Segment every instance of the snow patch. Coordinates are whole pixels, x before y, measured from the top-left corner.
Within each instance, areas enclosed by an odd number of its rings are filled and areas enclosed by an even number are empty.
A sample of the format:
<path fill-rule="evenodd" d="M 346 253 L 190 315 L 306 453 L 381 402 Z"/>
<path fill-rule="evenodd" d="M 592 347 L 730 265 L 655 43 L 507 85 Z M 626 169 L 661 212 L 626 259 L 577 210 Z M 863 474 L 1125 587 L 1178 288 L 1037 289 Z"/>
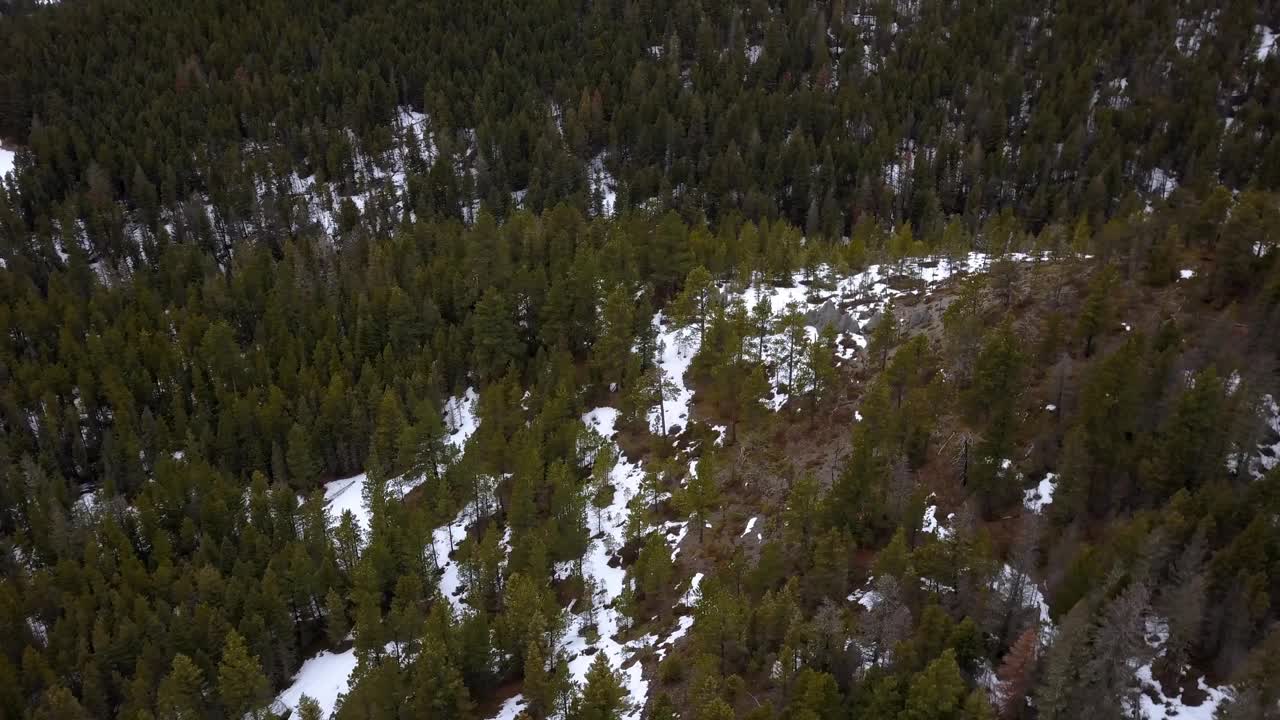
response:
<path fill-rule="evenodd" d="M 1175 175 L 1171 172 L 1158 167 L 1152 169 L 1148 175 L 1147 180 L 1147 190 L 1153 194 L 1163 198 L 1167 198 L 1178 188 L 1179 183 Z"/>
<path fill-rule="evenodd" d="M 698 571 L 691 579 L 690 586 L 682 597 L 680 602 L 686 605 L 691 606 L 695 604 L 700 596 L 700 587 L 701 583 L 704 578 L 704 574 Z"/>
<path fill-rule="evenodd" d="M 1043 632 L 1042 637 L 1046 639 L 1051 638 L 1053 626 L 1047 601 L 1034 579 L 1027 574 L 1019 572 L 1006 563 L 1002 567 L 992 582 L 992 587 L 1000 596 L 1008 598 L 1015 592 L 1020 593 L 1016 600 L 1023 607 L 1036 609 Z"/>
<path fill-rule="evenodd" d="M 463 449 L 467 441 L 476 430 L 479 424 L 477 409 L 479 397 L 477 392 L 473 387 L 469 387 L 462 396 L 452 398 L 446 403 L 445 420 L 449 434 L 448 441 L 450 445 L 459 450 Z"/>
<path fill-rule="evenodd" d="M 292 684 L 277 697 L 276 704 L 280 709 L 288 709 L 296 712 L 301 698 L 304 694 L 314 699 L 320 705 L 322 717 L 329 717 L 332 713 L 339 697 L 348 691 L 350 676 L 357 664 L 354 648 L 336 654 L 324 651 L 306 661 L 295 676 Z"/>
<path fill-rule="evenodd" d="M 647 697 L 648 683 L 643 677 L 643 667 L 639 661 L 623 667 L 646 642 L 646 638 L 630 643 L 622 643 L 616 637 L 625 629 L 626 619 L 613 604 L 623 592 L 626 574 L 620 563 L 614 568 L 609 562 L 625 543 L 625 532 L 632 501 L 639 497 L 644 473 L 638 463 L 629 462 L 619 451 L 609 477 L 614 490 L 610 504 L 599 511 L 599 536 L 593 540 L 583 557 L 583 575 L 592 580 L 596 589 L 595 596 L 589 600 L 595 607 L 593 628 L 597 639 L 593 646 L 587 642 L 588 627 L 592 614 L 572 615 L 558 646 L 568 659 L 569 674 L 572 681 L 582 685 L 594 656 L 589 649 L 604 653 L 614 670 L 621 673 L 633 709 L 625 716 L 632 720 L 638 719 Z M 614 437 L 618 412 L 615 408 L 598 407 L 583 415 L 582 421 L 606 439 Z M 504 706 L 502 712 L 514 712 L 514 699 Z"/>
<path fill-rule="evenodd" d="M 659 358 L 657 363 L 665 380 L 674 383 L 677 389 L 673 395 L 664 394 L 661 413 L 656 409 L 650 411 L 648 420 L 656 433 L 667 435 L 676 427 L 687 428 L 693 392 L 684 382 L 684 378 L 701 344 L 695 330 L 691 328 L 677 329 L 673 323 L 668 322 L 663 313 L 659 312 L 655 315 L 653 323 L 658 339 Z"/>
<path fill-rule="evenodd" d="M 1192 706 L 1184 703 L 1181 691 L 1175 696 L 1165 695 L 1162 687 L 1152 676 L 1152 667 L 1150 663 L 1137 668 L 1136 677 L 1146 691 L 1139 696 L 1141 716 L 1147 720 L 1166 720 L 1175 718 L 1179 720 L 1210 720 L 1217 716 L 1218 707 L 1232 695 L 1229 691 L 1220 688 L 1208 686 L 1201 676 L 1197 681 L 1199 689 L 1207 695 L 1203 704 Z M 1149 693 L 1155 693 L 1158 699 L 1152 699 Z"/>
<path fill-rule="evenodd" d="M 1255 54 L 1255 59 L 1261 63 L 1271 56 L 1275 48 L 1276 42 L 1276 34 L 1270 27 L 1263 25 L 1259 25 L 1255 28 L 1259 35 L 1259 44 Z"/>
<path fill-rule="evenodd" d="M 14 171 L 15 168 L 16 152 L 0 146 L 0 180 L 4 180 L 5 176 Z"/>
<path fill-rule="evenodd" d="M 602 217 L 611 217 L 615 214 L 616 206 L 617 181 L 605 166 L 603 153 L 593 158 L 588 169 L 588 179 L 592 196 L 600 201 L 599 212 Z"/>
<path fill-rule="evenodd" d="M 507 699 L 492 720 L 515 720 L 522 712 L 527 704 L 524 699 L 521 693 Z"/>
<path fill-rule="evenodd" d="M 91 515 L 100 502 L 100 499 L 97 491 L 90 491 L 79 496 L 73 505 L 73 513 L 81 515 Z"/>
<path fill-rule="evenodd" d="M 824 325 L 833 324 L 837 332 L 836 356 L 840 364 L 852 361 L 867 344 L 872 324 L 895 298 L 926 293 L 959 274 L 986 271 L 994 256 L 975 252 L 958 259 L 935 257 L 909 259 L 897 264 L 876 264 L 863 271 L 836 278 L 832 267 L 822 265 L 809 272 L 802 271 L 792 274 L 785 284 L 755 283 L 741 293 L 723 283 L 719 287 L 725 303 L 741 300 L 749 310 L 764 302 L 775 321 L 791 309 L 804 317 L 806 342 L 815 341 Z M 792 386 L 797 378 L 788 377 L 784 361 L 788 348 L 787 337 L 779 331 L 764 336 L 764 354 L 772 372 L 772 395 L 762 400 L 764 406 L 775 412 L 785 407 L 793 395 L 802 394 L 806 389 Z M 1028 261 L 1037 256 L 1014 252 L 1006 257 L 1016 262 Z M 759 350 L 758 339 L 751 339 L 748 348 L 753 353 Z"/>
<path fill-rule="evenodd" d="M 1250 471 L 1255 478 L 1261 477 L 1275 468 L 1280 464 L 1280 405 L 1272 395 L 1268 394 L 1261 399 L 1261 414 L 1269 433 L 1268 438 L 1257 444 L 1257 454 L 1250 462 Z"/>
<path fill-rule="evenodd" d="M 922 520 L 921 529 L 924 533 L 934 535 L 940 539 L 945 540 L 949 538 L 952 534 L 951 530 L 940 523 L 936 517 L 937 511 L 937 506 L 931 504 L 925 510 Z M 954 514 L 950 514 L 946 517 L 948 521 L 954 518 Z"/>
<path fill-rule="evenodd" d="M 860 605 L 867 611 L 873 610 L 883 599 L 880 593 L 873 589 L 874 578 L 869 578 L 863 588 L 855 591 L 849 595 L 847 599 Z"/>
<path fill-rule="evenodd" d="M 1039 483 L 1036 488 L 1025 491 L 1023 503 L 1028 510 L 1038 513 L 1046 506 L 1052 503 L 1057 480 L 1056 474 L 1048 473 Z"/>
<path fill-rule="evenodd" d="M 331 481 L 324 486 L 324 495 L 327 506 L 335 521 L 339 519 L 347 512 L 351 512 L 357 523 L 363 531 L 367 532 L 369 528 L 370 512 L 363 502 L 364 486 L 367 481 L 367 476 L 365 472 L 353 477 Z"/>

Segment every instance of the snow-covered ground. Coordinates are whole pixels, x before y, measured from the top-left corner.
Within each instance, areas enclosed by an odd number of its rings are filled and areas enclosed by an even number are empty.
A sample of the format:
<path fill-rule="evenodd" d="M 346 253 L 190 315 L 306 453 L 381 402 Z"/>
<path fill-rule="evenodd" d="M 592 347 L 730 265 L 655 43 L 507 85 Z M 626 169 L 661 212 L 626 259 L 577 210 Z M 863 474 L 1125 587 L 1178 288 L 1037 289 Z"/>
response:
<path fill-rule="evenodd" d="M 934 535 L 940 539 L 945 540 L 949 538 L 952 534 L 952 530 L 939 522 L 937 518 L 937 505 L 930 504 L 925 510 L 922 519 L 921 528 L 922 532 Z M 946 519 L 950 521 L 954 519 L 954 514 L 949 514 Z"/>
<path fill-rule="evenodd" d="M 1020 595 L 1015 601 L 1024 608 L 1034 608 L 1037 612 L 1041 628 L 1041 637 L 1047 640 L 1053 636 L 1054 628 L 1049 607 L 1042 591 L 1033 578 L 1017 570 L 1008 564 L 1004 564 L 992 582 L 992 587 L 998 595 L 1007 598 L 1020 587 Z"/>
<path fill-rule="evenodd" d="M 462 396 L 453 398 L 446 404 L 445 413 L 446 428 L 449 433 L 449 443 L 459 451 L 463 449 L 467 441 L 476 430 L 480 421 L 477 414 L 479 397 L 477 391 L 473 388 L 469 387 Z"/>
<path fill-rule="evenodd" d="M 831 268 L 823 266 L 816 269 L 813 277 L 827 281 L 806 283 L 805 272 L 794 273 L 789 286 L 755 285 L 739 295 L 750 310 L 759 302 L 767 302 L 775 320 L 792 308 L 804 316 L 806 332 L 810 341 L 816 338 L 823 325 L 834 322 L 837 332 L 837 363 L 852 359 L 858 348 L 866 348 L 871 327 L 894 299 L 908 295 L 926 294 L 958 274 L 984 271 L 992 261 L 992 255 L 974 252 L 961 259 L 933 258 L 910 259 L 897 264 L 876 264 L 863 271 L 834 279 Z M 790 397 L 782 389 L 788 380 L 779 369 L 774 379 L 774 396 L 765 403 L 773 410 L 782 408 Z M 766 338 L 766 346 L 776 350 L 785 346 L 785 335 L 776 333 Z M 1018 253 L 1010 257 L 1019 262 L 1029 260 L 1031 256 Z"/>
<path fill-rule="evenodd" d="M 1259 62 L 1264 61 L 1271 56 L 1275 48 L 1276 42 L 1276 34 L 1270 27 L 1263 25 L 1259 25 L 1256 27 L 1259 37 L 1259 44 L 1255 52 L 1255 57 Z"/>
<path fill-rule="evenodd" d="M 1188 705 L 1183 699 L 1181 690 L 1174 695 L 1168 695 L 1163 686 L 1153 675 L 1153 661 L 1165 653 L 1164 647 L 1169 635 L 1167 623 L 1162 619 L 1154 616 L 1147 619 L 1145 636 L 1153 654 L 1153 658 L 1135 669 L 1135 677 L 1142 691 L 1138 698 L 1137 715 L 1146 720 L 1210 720 L 1216 716 L 1219 706 L 1233 694 L 1229 687 L 1212 687 L 1206 684 L 1203 677 L 1197 679 L 1198 689 L 1206 695 L 1204 701 L 1197 705 Z"/>
<path fill-rule="evenodd" d="M 335 522 L 346 512 L 350 511 L 363 531 L 367 532 L 369 528 L 370 513 L 363 500 L 367 474 L 363 473 L 352 477 L 331 481 L 325 485 L 325 498 L 328 511 Z M 478 395 L 473 387 L 468 389 L 463 396 L 452 398 L 446 405 L 444 416 L 449 444 L 459 451 L 463 449 L 467 441 L 477 428 L 479 422 L 477 414 Z M 421 481 L 409 481 L 399 478 L 389 483 L 388 491 L 402 498 L 419 485 Z"/>
<path fill-rule="evenodd" d="M 337 654 L 323 651 L 304 662 L 291 685 L 277 696 L 275 707 L 279 710 L 289 709 L 296 710 L 299 702 L 304 694 L 316 700 L 322 710 L 322 717 L 328 718 L 333 711 L 339 696 L 347 692 L 349 688 L 349 678 L 358 663 L 353 648 Z"/>
<path fill-rule="evenodd" d="M 627 578 L 621 563 L 610 564 L 624 543 L 633 503 L 640 496 L 644 469 L 619 451 L 609 477 L 613 492 L 609 505 L 598 513 L 596 534 L 582 561 L 583 572 L 595 586 L 594 613 L 572 607 L 557 648 L 567 657 L 570 679 L 581 685 L 596 653 L 602 653 L 622 676 L 632 708 L 628 718 L 639 718 L 649 690 L 638 655 L 650 649 L 660 658 L 693 627 L 693 616 L 685 612 L 664 638 L 652 633 L 626 642 L 622 639 L 628 621 L 613 604 L 623 594 Z M 820 323 L 835 322 L 840 333 L 841 359 L 850 359 L 854 348 L 866 347 L 865 328 L 895 296 L 928 291 L 957 273 L 983 271 L 991 259 L 976 252 L 956 262 L 944 259 L 907 261 L 897 265 L 875 265 L 862 272 L 834 280 L 828 268 L 820 268 L 816 276 L 828 281 L 807 283 L 804 274 L 796 274 L 786 286 L 760 285 L 733 291 L 749 306 L 766 302 L 775 318 L 790 309 L 805 315 L 808 337 L 817 337 Z M 652 318 L 659 349 L 657 360 L 666 380 L 676 387 L 649 416 L 653 432 L 667 434 L 689 425 L 693 392 L 684 378 L 699 348 L 696 328 L 676 328 L 662 312 Z M 296 703 L 303 691 L 312 696 L 326 691 L 335 699 L 345 689 L 354 655 L 322 653 L 306 663 L 292 687 L 278 698 L 284 704 Z M 433 535 L 434 558 L 441 568 L 440 590 L 458 610 L 462 609 L 460 568 L 449 557 L 452 543 L 462 539 L 478 510 L 468 505 L 451 524 L 437 529 Z M 461 450 L 478 425 L 476 391 L 472 389 L 445 405 L 444 414 L 450 443 Z M 325 490 L 331 514 L 351 511 L 363 528 L 369 525 L 368 509 L 363 506 L 364 474 L 330 483 Z M 581 421 L 608 442 L 614 436 L 619 414 L 614 407 L 598 407 L 584 414 Z M 688 521 L 676 521 L 645 529 L 650 532 L 662 532 L 675 560 L 688 533 Z M 522 695 L 505 700 L 495 719 L 513 720 L 526 706 Z M 925 530 L 945 540 L 951 533 L 936 518 L 937 507 L 930 506 L 924 519 Z M 696 602 L 702 574 L 692 577 L 682 604 L 689 608 Z M 868 587 L 850 597 L 866 607 L 874 607 L 878 595 Z M 787 379 L 775 377 L 775 410 L 786 402 L 777 385 Z M 744 538 L 754 531 L 759 519 L 752 517 L 741 534 Z M 779 346 L 785 339 L 779 333 L 766 338 L 769 346 Z M 1047 609 L 1037 588 L 1032 603 L 1039 602 L 1047 621 Z M 557 568 L 556 577 L 568 576 L 572 566 Z M 411 489 L 402 482 L 392 484 L 403 493 Z M 690 460 L 689 473 L 696 473 L 697 459 Z M 721 292 L 730 297 L 731 291 L 722 285 Z"/>
<path fill-rule="evenodd" d="M 0 147 L 0 181 L 9 173 L 14 170 L 15 166 L 16 153 L 3 147 Z"/>
<path fill-rule="evenodd" d="M 274 707 L 280 712 L 286 708 L 295 710 L 303 694 L 316 699 L 322 707 L 322 717 L 328 717 L 335 705 L 338 697 L 348 690 L 350 676 L 357 663 L 353 648 L 341 653 L 323 651 L 305 661 L 290 686 L 277 696 Z M 435 560 L 441 570 L 439 585 L 441 594 L 451 602 L 456 613 L 462 607 L 460 570 L 457 562 L 449 557 L 453 545 L 464 538 L 468 527 L 474 519 L 474 506 L 469 505 L 461 510 L 454 522 L 434 530 L 432 548 Z M 352 477 L 333 481 L 324 485 L 327 511 L 335 522 L 345 512 L 351 512 L 363 532 L 368 532 L 370 525 L 370 510 L 364 503 L 364 487 L 368 475 L 363 473 Z M 446 405 L 444 418 L 451 445 L 460 452 L 479 424 L 477 413 L 478 394 L 470 387 L 462 396 L 451 399 Z M 389 491 L 402 497 L 418 485 L 401 481 L 389 483 Z"/>
<path fill-rule="evenodd" d="M 666 381 L 674 383 L 678 390 L 671 396 L 664 395 L 661 414 L 657 408 L 651 410 L 649 420 L 655 433 L 668 434 L 676 427 L 687 428 L 693 392 L 684 381 L 684 377 L 700 346 L 696 330 L 692 328 L 676 329 L 661 312 L 654 316 L 653 325 L 658 338 L 658 364 Z"/>
<path fill-rule="evenodd" d="M 593 197 L 598 196 L 600 200 L 600 214 L 605 217 L 610 217 L 615 214 L 616 206 L 617 182 L 605 166 L 603 153 L 593 159 L 588 168 L 588 180 Z"/>
<path fill-rule="evenodd" d="M 873 588 L 874 582 L 874 576 L 868 579 L 863 588 L 856 590 L 847 597 L 848 601 L 859 604 L 867 611 L 873 610 L 880 602 L 882 598 L 881 594 Z"/>
<path fill-rule="evenodd" d="M 1263 427 L 1263 434 L 1251 450 L 1242 451 L 1238 444 L 1233 445 L 1225 460 L 1225 465 L 1228 472 L 1237 474 L 1242 459 L 1250 478 L 1257 479 L 1262 477 L 1280 464 L 1280 405 L 1272 394 L 1264 394 L 1260 399 L 1257 406 L 1260 421 Z M 1235 393 L 1229 378 L 1227 388 L 1229 395 Z M 1238 386 L 1239 380 L 1234 382 Z"/>
<path fill-rule="evenodd" d="M 1032 512 L 1041 512 L 1044 507 L 1052 503 L 1057 480 L 1056 474 L 1048 473 L 1039 483 L 1036 488 L 1025 491 L 1023 502 L 1025 507 Z"/>
<path fill-rule="evenodd" d="M 462 586 L 461 569 L 458 563 L 449 556 L 456 544 L 466 537 L 467 529 L 475 519 L 476 510 L 472 504 L 462 508 L 452 523 L 435 529 L 433 533 L 433 556 L 441 571 L 439 582 L 439 590 L 442 596 L 449 600 L 455 613 L 462 611 L 464 598 L 461 592 Z"/>
<path fill-rule="evenodd" d="M 1250 460 L 1250 470 L 1254 477 L 1259 477 L 1277 467 L 1280 462 L 1280 405 L 1272 395 L 1268 394 L 1263 396 L 1261 403 L 1263 418 L 1269 433 L 1268 437 L 1258 444 L 1256 455 Z"/>
<path fill-rule="evenodd" d="M 850 360 L 858 349 L 867 347 L 870 326 L 894 299 L 905 295 L 926 294 L 958 274 L 984 271 L 992 261 L 992 256 L 974 252 L 958 260 L 943 258 L 910 259 L 898 264 L 873 265 L 860 272 L 834 279 L 832 269 L 826 266 L 817 267 L 811 282 L 803 271 L 795 273 L 785 285 L 757 283 L 745 289 L 734 288 L 720 282 L 718 289 L 725 304 L 741 300 L 749 310 L 759 303 L 766 303 L 774 320 L 793 310 L 803 316 L 808 340 L 813 342 L 824 325 L 834 323 L 837 330 L 837 363 Z M 650 414 L 650 423 L 655 432 L 669 433 L 676 427 L 687 428 L 693 392 L 685 383 L 684 377 L 699 349 L 697 330 L 691 327 L 677 328 L 661 311 L 653 319 L 660 352 L 657 360 L 665 378 L 677 386 L 677 392 L 665 399 L 663 404 L 664 418 L 654 409 Z M 771 398 L 762 398 L 762 403 L 776 412 L 790 399 L 784 389 L 792 378 L 785 377 L 779 357 L 787 343 L 784 332 L 774 332 L 765 337 L 766 355 L 775 368 Z M 1031 255 L 1016 253 L 1009 256 L 1019 262 L 1031 259 Z"/>
<path fill-rule="evenodd" d="M 627 624 L 626 619 L 613 604 L 623 593 L 627 573 L 620 563 L 612 567 L 610 561 L 625 542 L 625 531 L 632 510 L 631 502 L 640 495 L 644 472 L 638 463 L 631 462 L 619 451 L 609 477 L 613 492 L 609 505 L 600 511 L 596 536 L 583 557 L 583 571 L 585 578 L 592 580 L 596 593 L 590 601 L 595 607 L 595 613 L 570 614 L 558 647 L 568 660 L 569 675 L 572 682 L 582 686 L 596 652 L 604 653 L 614 670 L 620 672 L 632 708 L 626 717 L 633 719 L 639 718 L 648 695 L 648 681 L 644 679 L 642 663 L 632 658 L 636 652 L 654 644 L 656 637 L 649 634 L 629 644 L 618 639 Z M 585 425 L 607 440 L 615 434 L 618 410 L 608 407 L 597 407 L 581 417 Z M 493 720 L 511 720 L 524 706 L 523 696 L 517 695 L 507 700 Z M 588 642 L 588 634 L 595 634 L 595 643 Z"/>
<path fill-rule="evenodd" d="M 620 671 L 632 705 L 628 718 L 638 718 L 647 699 L 648 687 L 640 661 L 631 659 L 637 652 L 648 647 L 659 647 L 659 656 L 688 630 L 683 616 L 676 630 L 662 640 L 651 634 L 627 643 L 618 640 L 620 631 L 625 630 L 627 621 L 613 605 L 624 589 L 626 571 L 621 565 L 611 566 L 610 560 L 625 542 L 625 532 L 632 510 L 632 501 L 640 496 L 644 471 L 639 463 L 628 461 L 622 452 L 615 452 L 616 461 L 609 476 L 613 494 L 609 505 L 600 512 L 597 540 L 593 540 L 583 559 L 583 574 L 594 581 L 598 593 L 592 601 L 596 607 L 594 628 L 597 640 L 594 646 L 597 651 L 605 653 L 614 669 Z M 595 655 L 587 652 L 590 646 L 585 636 L 590 614 L 571 615 L 571 619 L 559 646 L 569 659 L 570 678 L 581 685 Z M 607 440 L 613 438 L 619 411 L 609 407 L 598 407 L 583 415 L 583 423 Z M 675 536 L 675 549 L 687 531 L 687 523 L 677 523 L 680 532 Z M 699 573 L 692 582 L 690 593 L 695 594 L 701 578 Z"/>
<path fill-rule="evenodd" d="M 1145 691 L 1139 696 L 1140 714 L 1146 720 L 1212 720 L 1217 714 L 1217 709 L 1230 695 L 1229 691 L 1220 688 L 1208 686 L 1202 677 L 1197 680 L 1199 689 L 1207 695 L 1205 701 L 1198 705 L 1188 705 L 1183 701 L 1181 692 L 1173 696 L 1166 695 L 1160 683 L 1153 678 L 1151 662 L 1137 668 L 1136 677 Z M 1151 693 L 1157 697 L 1152 699 Z"/>
<path fill-rule="evenodd" d="M 1152 168 L 1148 176 L 1146 184 L 1148 191 L 1163 198 L 1169 197 L 1179 186 L 1179 182 L 1174 174 L 1161 168 Z"/>
<path fill-rule="evenodd" d="M 352 514 L 362 531 L 367 532 L 369 528 L 370 514 L 363 501 L 364 487 L 368 476 L 364 473 L 352 477 L 331 481 L 325 485 L 325 500 L 327 509 L 333 520 L 338 521 L 347 511 Z"/>

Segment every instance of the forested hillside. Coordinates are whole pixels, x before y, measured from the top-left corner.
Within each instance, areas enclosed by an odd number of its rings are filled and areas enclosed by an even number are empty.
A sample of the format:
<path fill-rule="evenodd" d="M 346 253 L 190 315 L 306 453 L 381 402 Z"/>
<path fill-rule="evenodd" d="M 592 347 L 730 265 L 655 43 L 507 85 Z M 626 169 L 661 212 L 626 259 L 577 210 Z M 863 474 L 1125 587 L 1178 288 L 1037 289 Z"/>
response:
<path fill-rule="evenodd" d="M 1274 718 L 1280 715 L 1280 51 L 1280 6 L 1247 2 L 813 1 L 497 1 L 0 0 L 0 634 L 0 718 L 598 720 Z"/>

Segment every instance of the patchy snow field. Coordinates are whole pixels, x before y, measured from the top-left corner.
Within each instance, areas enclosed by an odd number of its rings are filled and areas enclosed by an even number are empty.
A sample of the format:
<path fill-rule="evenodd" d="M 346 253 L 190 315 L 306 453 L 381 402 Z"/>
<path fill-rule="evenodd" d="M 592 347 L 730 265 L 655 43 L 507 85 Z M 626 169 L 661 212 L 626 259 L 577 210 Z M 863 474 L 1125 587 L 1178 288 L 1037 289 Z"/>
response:
<path fill-rule="evenodd" d="M 275 705 L 279 711 L 296 708 L 304 693 L 320 702 L 324 718 L 331 713 L 339 696 L 348 691 L 350 675 L 357 665 L 353 648 L 341 653 L 322 651 L 304 662 L 290 687 L 277 696 Z M 474 519 L 474 507 L 469 505 L 461 510 L 453 523 L 435 529 L 433 533 L 433 551 L 437 564 L 441 567 L 440 590 L 457 611 L 462 607 L 460 570 L 457 563 L 449 557 L 453 544 L 465 537 L 467 528 Z M 364 503 L 364 491 L 367 475 L 363 473 L 352 477 L 333 481 L 325 485 L 326 508 L 333 521 L 350 511 L 363 533 L 367 533 L 370 526 L 370 510 Z M 450 445 L 461 451 L 478 426 L 477 408 L 478 394 L 470 387 L 462 396 L 451 399 L 446 405 L 444 417 Z M 393 481 L 388 485 L 388 491 L 402 497 L 419 484 Z"/>
<path fill-rule="evenodd" d="M 616 459 L 609 476 L 613 494 L 609 505 L 596 514 L 595 535 L 582 560 L 582 571 L 595 587 L 591 613 L 571 606 L 565 629 L 556 646 L 566 656 L 571 681 L 582 684 L 596 652 L 601 652 L 621 675 L 632 706 L 628 719 L 640 718 L 649 690 L 638 655 L 651 650 L 660 659 L 693 628 L 694 618 L 686 611 L 664 637 L 652 633 L 624 642 L 627 620 L 615 606 L 627 583 L 626 570 L 614 560 L 625 542 L 627 528 L 645 473 L 639 461 L 630 461 L 614 446 Z M 735 291 L 720 287 L 727 299 L 741 298 L 748 307 L 766 302 L 775 317 L 790 309 L 804 315 L 808 338 L 815 338 L 823 325 L 835 324 L 839 334 L 839 358 L 846 361 L 867 344 L 866 330 L 894 297 L 927 292 L 959 272 L 983 272 L 991 261 L 986 255 L 974 253 L 956 262 L 944 259 L 908 261 L 894 266 L 878 265 L 845 277 L 833 278 L 828 268 L 819 268 L 812 278 L 797 273 L 786 286 L 758 285 Z M 700 346 L 695 328 L 677 329 L 661 311 L 652 320 L 657 340 L 657 364 L 675 389 L 648 415 L 653 432 L 668 435 L 689 425 L 693 392 L 684 378 Z M 346 689 L 355 661 L 353 650 L 337 654 L 324 652 L 306 661 L 291 687 L 277 698 L 283 706 L 294 707 L 303 692 L 319 699 L 327 712 Z M 459 568 L 449 556 L 453 543 L 464 537 L 478 510 L 468 505 L 451 524 L 435 529 L 432 542 L 436 561 L 441 568 L 440 591 L 458 611 L 463 609 Z M 324 490 L 329 511 L 336 516 L 349 510 L 364 529 L 369 528 L 369 512 L 363 501 L 365 474 L 329 483 Z M 444 414 L 449 443 L 461 451 L 478 426 L 476 390 L 470 389 L 445 405 Z M 619 414 L 616 408 L 598 407 L 582 415 L 583 424 L 611 443 Z M 676 521 L 642 530 L 662 533 L 676 560 L 689 523 Z M 494 720 L 514 720 L 527 704 L 520 694 L 505 700 Z M 923 520 L 925 530 L 945 540 L 951 533 L 936 517 L 937 508 L 930 505 Z M 694 574 L 681 604 L 687 608 L 696 603 L 703 574 Z M 879 594 L 869 587 L 849 597 L 869 609 L 875 607 Z M 773 380 L 774 398 L 765 403 L 777 410 L 786 403 L 780 377 Z M 1040 608 L 1044 621 L 1048 610 L 1034 584 L 1027 602 Z M 601 162 L 595 181 L 603 191 L 610 187 Z M 400 481 L 391 485 L 403 497 L 413 486 Z M 750 518 L 741 536 L 746 537 L 755 530 L 758 518 Z M 565 577 L 574 570 L 569 563 L 556 569 L 556 577 Z M 765 344 L 776 347 L 785 340 L 781 334 L 768 337 Z M 612 210 L 612 192 L 606 194 L 606 213 Z M 697 459 L 689 462 L 689 473 L 696 472 Z"/>
<path fill-rule="evenodd" d="M 958 274 L 985 271 L 993 260 L 992 256 L 974 252 L 958 260 L 943 258 L 910 259 L 895 265 L 873 265 L 861 272 L 839 277 L 827 266 L 818 267 L 810 276 L 803 272 L 794 273 L 787 285 L 756 283 L 742 291 L 720 282 L 718 289 L 725 303 L 741 300 L 749 311 L 758 303 L 766 302 L 775 321 L 791 308 L 803 316 L 808 339 L 812 341 L 827 324 L 834 325 L 837 331 L 837 363 L 852 360 L 858 349 L 867 347 L 869 331 L 891 301 L 902 296 L 926 294 Z M 669 433 L 676 428 L 687 428 L 693 391 L 684 383 L 684 376 L 698 351 L 700 343 L 695 328 L 675 328 L 665 313 L 659 312 L 653 322 L 660 351 L 658 361 L 665 378 L 678 386 L 678 392 L 663 401 L 663 418 L 655 409 L 649 416 L 654 432 Z M 772 380 L 773 396 L 761 401 L 774 412 L 785 406 L 790 396 L 784 391 L 791 378 L 786 378 L 777 357 L 786 344 L 785 334 L 775 333 L 765 337 L 766 355 L 776 367 Z M 1008 256 L 1018 263 L 1033 259 L 1032 255 L 1015 253 Z"/>
<path fill-rule="evenodd" d="M 1197 705 L 1188 705 L 1183 699 L 1181 690 L 1175 695 L 1168 695 L 1160 682 L 1153 675 L 1153 659 L 1135 669 L 1135 678 L 1142 691 L 1138 698 L 1137 715 L 1147 720 L 1211 720 L 1216 717 L 1219 706 L 1232 695 L 1231 687 L 1213 687 L 1206 684 L 1203 677 L 1197 679 L 1198 689 L 1206 695 L 1204 701 Z M 1153 616 L 1146 620 L 1146 640 L 1156 658 L 1164 654 L 1164 647 L 1169 635 L 1167 623 L 1163 619 Z"/>

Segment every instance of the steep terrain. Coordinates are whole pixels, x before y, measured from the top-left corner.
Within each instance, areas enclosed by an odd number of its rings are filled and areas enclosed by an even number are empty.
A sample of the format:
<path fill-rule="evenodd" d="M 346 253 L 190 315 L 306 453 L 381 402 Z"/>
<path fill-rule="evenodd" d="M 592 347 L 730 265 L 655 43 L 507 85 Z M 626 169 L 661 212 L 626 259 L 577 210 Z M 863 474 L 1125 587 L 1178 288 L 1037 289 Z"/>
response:
<path fill-rule="evenodd" d="M 532 1 L 306 0 L 0 0 L 0 635 L 0 718 L 166 720 L 674 720 L 1269 718 L 1280 712 L 1280 65 L 1273 3 L 1139 0 L 1056 4 L 1040 0 Z"/>

